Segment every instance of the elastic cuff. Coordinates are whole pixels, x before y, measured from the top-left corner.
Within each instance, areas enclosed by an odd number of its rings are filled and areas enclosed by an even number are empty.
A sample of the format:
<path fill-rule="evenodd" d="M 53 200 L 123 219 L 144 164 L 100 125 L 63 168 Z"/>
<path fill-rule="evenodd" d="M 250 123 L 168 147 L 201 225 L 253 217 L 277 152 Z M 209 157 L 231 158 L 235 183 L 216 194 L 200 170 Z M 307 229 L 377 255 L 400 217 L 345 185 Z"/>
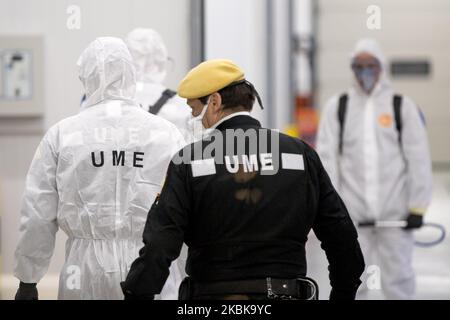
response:
<path fill-rule="evenodd" d="M 410 207 L 409 212 L 416 215 L 421 215 L 422 217 L 425 213 L 427 209 L 428 208 L 420 208 L 416 207 L 418 208 L 411 208 Z"/>

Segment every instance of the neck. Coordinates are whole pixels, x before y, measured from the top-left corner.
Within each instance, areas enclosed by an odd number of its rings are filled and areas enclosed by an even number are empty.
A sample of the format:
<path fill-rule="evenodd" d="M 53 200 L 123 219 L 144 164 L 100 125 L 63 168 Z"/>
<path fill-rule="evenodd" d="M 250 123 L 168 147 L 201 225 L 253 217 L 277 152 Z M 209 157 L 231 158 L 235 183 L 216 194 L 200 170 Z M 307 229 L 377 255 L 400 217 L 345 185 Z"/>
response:
<path fill-rule="evenodd" d="M 206 120 L 206 124 L 204 121 L 204 125 L 207 124 L 208 126 L 206 127 L 210 128 L 214 128 L 220 123 L 227 119 L 228 119 L 234 114 L 244 112 L 249 112 L 244 107 L 238 106 L 240 107 L 222 109 L 219 114 L 217 120 L 212 124 L 207 123 L 208 121 L 207 117 Z"/>
<path fill-rule="evenodd" d="M 232 112 L 228 112 L 227 114 L 220 118 L 220 120 L 215 123 L 211 128 L 214 129 L 222 123 L 227 120 L 232 118 L 236 116 L 245 115 L 246 115 L 250 116 L 250 112 L 247 110 L 243 108 L 240 110 L 233 110 Z"/>
<path fill-rule="evenodd" d="M 237 106 L 239 107 L 232 108 L 228 108 L 223 110 L 223 115 L 219 121 L 224 118 L 230 116 L 232 114 L 242 112 L 248 112 L 248 110 L 241 106 Z"/>

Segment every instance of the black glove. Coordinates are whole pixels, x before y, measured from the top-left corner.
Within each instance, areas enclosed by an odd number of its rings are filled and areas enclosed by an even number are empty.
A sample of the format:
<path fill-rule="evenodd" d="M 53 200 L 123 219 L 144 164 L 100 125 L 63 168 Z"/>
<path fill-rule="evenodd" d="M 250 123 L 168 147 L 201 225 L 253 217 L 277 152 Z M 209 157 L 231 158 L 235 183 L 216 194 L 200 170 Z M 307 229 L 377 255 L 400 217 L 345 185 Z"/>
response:
<path fill-rule="evenodd" d="M 15 296 L 15 300 L 38 300 L 38 292 L 36 287 L 36 283 L 29 283 L 31 284 L 20 282 L 19 287 Z"/>
<path fill-rule="evenodd" d="M 407 222 L 407 226 L 406 224 L 405 229 L 415 229 L 419 228 L 423 226 L 423 216 L 418 214 L 410 213 L 406 220 Z"/>
<path fill-rule="evenodd" d="M 132 294 L 128 293 L 125 293 L 124 296 L 124 300 L 154 300 L 154 295 L 140 296 L 136 296 Z"/>
<path fill-rule="evenodd" d="M 137 296 L 130 291 L 125 288 L 125 282 L 121 282 L 120 285 L 122 289 L 122 291 L 124 295 L 124 300 L 154 300 L 154 295 L 143 295 Z"/>
<path fill-rule="evenodd" d="M 134 295 L 133 295 L 129 293 L 124 293 L 124 300 L 137 300 Z"/>

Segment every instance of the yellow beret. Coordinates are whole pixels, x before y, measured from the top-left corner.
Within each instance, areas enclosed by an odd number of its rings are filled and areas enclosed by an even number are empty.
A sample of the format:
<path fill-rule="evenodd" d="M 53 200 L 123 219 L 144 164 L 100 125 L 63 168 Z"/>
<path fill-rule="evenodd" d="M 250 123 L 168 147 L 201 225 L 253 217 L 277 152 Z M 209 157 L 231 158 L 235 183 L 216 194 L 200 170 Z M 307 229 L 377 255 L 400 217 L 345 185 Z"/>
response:
<path fill-rule="evenodd" d="M 178 96 L 188 99 L 195 99 L 207 96 L 224 88 L 231 84 L 231 83 L 245 79 L 244 73 L 236 64 L 229 60 L 221 59 L 216 59 L 203 62 L 191 70 L 181 82 L 178 88 Z"/>

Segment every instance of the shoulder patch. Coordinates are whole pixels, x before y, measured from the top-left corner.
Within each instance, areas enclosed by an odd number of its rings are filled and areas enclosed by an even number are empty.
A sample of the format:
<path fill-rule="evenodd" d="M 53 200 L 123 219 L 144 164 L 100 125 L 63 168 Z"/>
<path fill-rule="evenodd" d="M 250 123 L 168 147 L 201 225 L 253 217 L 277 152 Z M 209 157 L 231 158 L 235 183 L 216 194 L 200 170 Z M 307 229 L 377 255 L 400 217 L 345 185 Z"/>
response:
<path fill-rule="evenodd" d="M 198 177 L 217 174 L 216 173 L 216 171 L 215 162 L 213 158 L 209 158 L 211 159 L 195 160 L 191 162 L 192 173 L 193 177 Z"/>
<path fill-rule="evenodd" d="M 384 113 L 380 115 L 378 119 L 379 125 L 382 127 L 387 128 L 391 127 L 393 123 L 393 119 L 392 115 L 385 113 Z"/>
<path fill-rule="evenodd" d="M 303 156 L 302 154 L 282 153 L 281 155 L 282 165 L 282 169 L 293 170 L 304 170 L 304 161 Z"/>

